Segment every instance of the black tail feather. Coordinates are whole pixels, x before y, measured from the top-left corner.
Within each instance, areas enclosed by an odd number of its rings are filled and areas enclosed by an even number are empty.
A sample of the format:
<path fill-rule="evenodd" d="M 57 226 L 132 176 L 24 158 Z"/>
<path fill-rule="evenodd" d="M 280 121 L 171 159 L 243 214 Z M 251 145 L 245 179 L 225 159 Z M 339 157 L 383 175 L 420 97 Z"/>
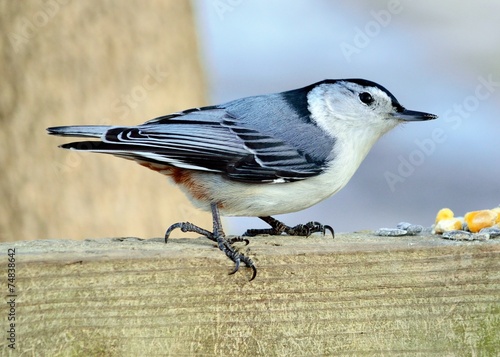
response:
<path fill-rule="evenodd" d="M 101 137 L 105 132 L 111 128 L 110 126 L 98 125 L 89 125 L 87 126 L 83 125 L 81 126 L 64 126 L 52 127 L 46 129 L 50 135 L 64 136 L 81 137 Z"/>

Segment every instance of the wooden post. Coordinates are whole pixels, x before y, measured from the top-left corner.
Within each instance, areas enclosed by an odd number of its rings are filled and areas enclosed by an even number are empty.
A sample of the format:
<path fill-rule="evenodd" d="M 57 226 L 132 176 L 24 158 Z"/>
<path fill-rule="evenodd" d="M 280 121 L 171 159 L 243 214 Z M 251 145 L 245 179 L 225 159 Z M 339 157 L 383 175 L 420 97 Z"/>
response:
<path fill-rule="evenodd" d="M 6 267 L 9 249 L 15 249 L 15 282 L 16 351 L 9 350 L 7 336 L 1 338 L 3 355 L 115 356 L 191 356 L 202 355 L 233 356 L 404 355 L 494 356 L 500 352 L 500 241 L 470 242 L 447 241 L 434 236 L 383 238 L 364 233 L 338 235 L 334 240 L 328 237 L 255 237 L 243 250 L 254 259 L 258 269 L 256 280 L 249 282 L 250 270 L 243 267 L 235 275 L 227 276 L 234 265 L 207 239 L 172 239 L 166 246 L 162 239 L 141 240 L 129 238 L 76 241 L 58 240 L 4 243 L 0 245 L 2 266 Z M 2 334 L 7 335 L 6 320 L 10 306 L 2 304 Z"/>

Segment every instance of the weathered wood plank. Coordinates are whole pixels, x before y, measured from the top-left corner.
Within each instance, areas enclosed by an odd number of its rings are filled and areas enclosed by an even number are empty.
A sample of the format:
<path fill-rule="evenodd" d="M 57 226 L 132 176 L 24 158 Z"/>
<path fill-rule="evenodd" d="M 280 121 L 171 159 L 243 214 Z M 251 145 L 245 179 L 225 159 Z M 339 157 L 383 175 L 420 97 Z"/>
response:
<path fill-rule="evenodd" d="M 16 354 L 43 351 L 45 355 L 93 355 L 112 356 L 135 355 L 255 355 L 278 356 L 333 355 L 495 355 L 500 349 L 500 241 L 452 242 L 433 237 L 382 238 L 361 233 L 341 234 L 337 238 L 256 237 L 246 248 L 258 267 L 257 279 L 248 283 L 251 272 L 243 267 L 236 275 L 227 276 L 232 264 L 206 239 L 174 239 L 166 246 L 161 239 L 139 240 L 132 238 L 119 240 L 107 239 L 83 241 L 38 241 L 1 244 L 2 254 L 6 257 L 8 248 L 16 248 Z M 2 348 L 5 355 L 11 351 L 2 337 Z"/>

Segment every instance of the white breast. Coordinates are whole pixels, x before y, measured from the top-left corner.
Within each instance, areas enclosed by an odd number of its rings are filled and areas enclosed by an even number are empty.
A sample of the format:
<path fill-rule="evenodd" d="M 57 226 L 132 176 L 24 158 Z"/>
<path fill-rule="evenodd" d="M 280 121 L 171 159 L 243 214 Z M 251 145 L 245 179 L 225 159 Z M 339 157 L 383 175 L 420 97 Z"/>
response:
<path fill-rule="evenodd" d="M 218 202 L 221 214 L 227 216 L 268 216 L 299 211 L 309 207 L 331 196 L 344 187 L 353 175 L 372 146 L 367 144 L 361 147 L 354 141 L 337 140 L 334 155 L 335 159 L 328 169 L 318 176 L 295 182 L 281 183 L 253 184 L 234 181 L 229 180 L 218 174 L 203 172 L 193 172 L 193 177 L 204 189 L 212 202 Z M 185 192 L 199 209 L 210 210 L 209 202 L 203 202 L 193 199 L 187 190 Z"/>

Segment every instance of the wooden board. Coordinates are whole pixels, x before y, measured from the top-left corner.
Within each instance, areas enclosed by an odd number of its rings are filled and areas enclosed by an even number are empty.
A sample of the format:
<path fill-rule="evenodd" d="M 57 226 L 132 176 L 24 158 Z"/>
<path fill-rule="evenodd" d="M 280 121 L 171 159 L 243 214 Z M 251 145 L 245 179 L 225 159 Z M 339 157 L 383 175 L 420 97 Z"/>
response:
<path fill-rule="evenodd" d="M 131 238 L 72 241 L 57 240 L 4 243 L 0 245 L 3 265 L 7 266 L 8 250 L 15 248 L 15 295 L 16 351 L 9 349 L 7 318 L 10 306 L 2 304 L 3 335 L 1 341 L 3 355 L 100 356 L 231 356 L 404 355 L 492 356 L 500 352 L 500 241 L 458 242 L 427 236 L 384 238 L 365 233 L 340 234 L 333 240 L 328 237 L 255 237 L 244 250 L 253 258 L 258 268 L 257 278 L 250 283 L 251 270 L 243 267 L 236 275 L 227 276 L 233 265 L 208 239 L 173 239 L 166 245 L 159 239 L 142 240 Z M 3 273 L 3 287 L 7 291 L 7 274 Z"/>

